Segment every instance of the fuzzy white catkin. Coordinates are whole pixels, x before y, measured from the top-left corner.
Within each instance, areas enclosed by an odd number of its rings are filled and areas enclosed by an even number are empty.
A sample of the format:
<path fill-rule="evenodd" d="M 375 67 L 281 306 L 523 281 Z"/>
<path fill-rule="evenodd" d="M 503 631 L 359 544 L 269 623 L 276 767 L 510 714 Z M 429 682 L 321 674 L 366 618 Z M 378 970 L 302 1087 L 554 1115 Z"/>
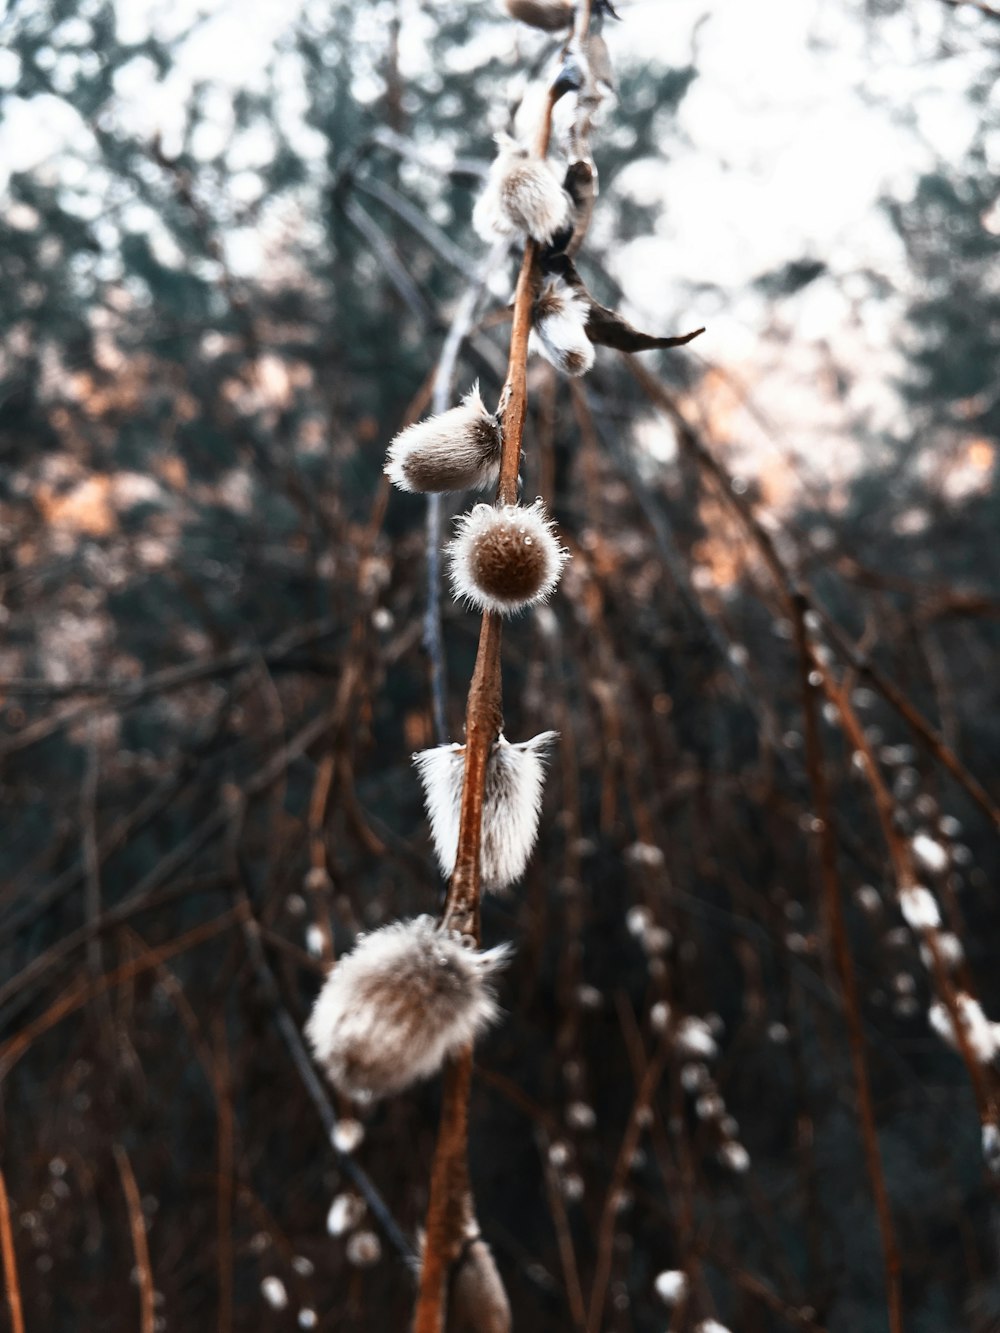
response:
<path fill-rule="evenodd" d="M 511 1310 L 501 1279 L 488 1246 L 478 1237 L 466 1245 L 461 1262 L 452 1280 L 448 1304 L 446 1333 L 511 1333 Z"/>
<path fill-rule="evenodd" d="M 474 208 L 473 225 L 478 234 L 487 240 L 500 239 L 526 233 L 540 243 L 547 244 L 560 229 L 566 226 L 570 218 L 571 202 L 559 179 L 547 161 L 531 156 L 526 148 L 508 135 L 497 135 L 498 153 L 491 167 L 484 191 Z"/>
<path fill-rule="evenodd" d="M 956 998 L 956 1003 L 970 1049 L 977 1060 L 984 1065 L 990 1063 L 998 1052 L 998 1025 L 991 1023 L 984 1013 L 979 1003 L 966 993 L 961 991 Z M 960 1050 L 950 1013 L 943 1003 L 935 1002 L 931 1007 L 929 1013 L 930 1024 L 942 1039 L 955 1050 Z"/>
<path fill-rule="evenodd" d="M 365 1213 L 365 1203 L 359 1196 L 343 1192 L 335 1197 L 329 1209 L 327 1220 L 327 1232 L 332 1236 L 341 1236 L 354 1229 L 361 1221 Z"/>
<path fill-rule="evenodd" d="M 549 278 L 545 283 L 533 307 L 533 348 L 538 351 L 557 369 L 566 375 L 577 377 L 592 369 L 595 357 L 594 347 L 586 333 L 586 324 L 590 309 L 587 300 L 560 278 Z"/>
<path fill-rule="evenodd" d="M 381 1256 L 381 1244 L 378 1237 L 373 1231 L 358 1231 L 349 1239 L 346 1249 L 346 1256 L 349 1263 L 356 1267 L 369 1267 L 377 1263 Z"/>
<path fill-rule="evenodd" d="M 477 383 L 457 407 L 413 424 L 394 437 L 388 449 L 385 473 L 398 488 L 411 493 L 447 492 L 468 489 L 484 489 L 496 483 L 500 467 L 501 441 L 498 421 L 487 410 L 480 395 Z"/>
<path fill-rule="evenodd" d="M 358 1119 L 344 1118 L 339 1120 L 331 1135 L 331 1142 L 336 1150 L 345 1154 L 351 1154 L 360 1146 L 364 1139 L 364 1127 Z"/>
<path fill-rule="evenodd" d="M 339 960 L 324 983 L 305 1030 L 316 1057 L 332 1083 L 344 1093 L 364 1099 L 388 1096 L 438 1072 L 446 1059 L 471 1043 L 499 1015 L 490 984 L 494 974 L 507 958 L 506 945 L 484 953 L 464 946 L 459 939 L 438 929 L 430 916 L 392 924 L 359 939 L 353 951 Z"/>
<path fill-rule="evenodd" d="M 700 1322 L 696 1327 L 694 1333 L 730 1333 L 730 1330 L 714 1319 L 708 1319 Z"/>
<path fill-rule="evenodd" d="M 942 960 L 949 969 L 954 969 L 964 960 L 964 950 L 961 942 L 955 934 L 946 931 L 939 933 L 937 938 L 938 952 Z M 921 944 L 920 949 L 920 956 L 925 968 L 932 972 L 934 959 L 932 950 L 925 944 Z"/>
<path fill-rule="evenodd" d="M 722 1144 L 718 1154 L 721 1164 L 738 1174 L 742 1174 L 748 1171 L 752 1162 L 748 1152 L 744 1146 L 736 1141 L 731 1140 Z"/>
<path fill-rule="evenodd" d="M 545 754 L 558 734 L 549 730 L 525 742 L 512 744 L 500 735 L 487 763 L 482 826 L 481 869 L 484 889 L 496 891 L 509 887 L 523 875 L 536 840 L 544 783 Z M 454 869 L 458 843 L 462 787 L 464 778 L 465 748 L 458 745 L 443 745 L 413 755 L 425 795 L 425 802 L 437 859 L 444 878 L 450 878 Z"/>
<path fill-rule="evenodd" d="M 286 1308 L 288 1304 L 288 1295 L 284 1284 L 280 1278 L 275 1276 L 267 1276 L 261 1282 L 261 1292 L 264 1298 L 271 1307 L 278 1310 Z"/>
<path fill-rule="evenodd" d="M 718 1048 L 707 1023 L 695 1016 L 687 1016 L 680 1021 L 677 1026 L 675 1039 L 678 1052 L 683 1056 L 705 1059 L 712 1059 L 718 1054 Z"/>
<path fill-rule="evenodd" d="M 687 1276 L 682 1270 L 668 1270 L 660 1273 L 656 1278 L 654 1285 L 657 1295 L 665 1304 L 672 1306 L 678 1303 L 687 1294 L 689 1283 Z"/>
<path fill-rule="evenodd" d="M 913 853 L 924 869 L 931 874 L 939 874 L 944 872 L 948 865 L 948 854 L 946 849 L 938 842 L 925 833 L 918 833 L 913 839 L 911 845 Z"/>
<path fill-rule="evenodd" d="M 547 517 L 543 504 L 539 499 L 532 506 L 479 504 L 457 520 L 455 537 L 446 547 L 454 596 L 482 612 L 511 615 L 548 599 L 557 584 L 569 553 L 559 546 L 552 521 Z"/>
<path fill-rule="evenodd" d="M 923 886 L 912 885 L 903 889 L 899 895 L 899 903 L 904 919 L 913 930 L 936 929 L 941 925 L 940 911 L 932 893 Z"/>

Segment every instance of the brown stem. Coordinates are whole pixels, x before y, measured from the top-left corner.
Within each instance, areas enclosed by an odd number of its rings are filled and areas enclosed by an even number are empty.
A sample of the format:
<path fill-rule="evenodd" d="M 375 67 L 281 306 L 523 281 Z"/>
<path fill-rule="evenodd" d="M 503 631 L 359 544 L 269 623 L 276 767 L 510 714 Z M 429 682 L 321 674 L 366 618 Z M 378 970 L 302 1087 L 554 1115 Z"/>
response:
<path fill-rule="evenodd" d="M 154 1286 L 145 1223 L 143 1216 L 139 1188 L 128 1155 L 120 1144 L 114 1144 L 114 1153 L 126 1199 L 139 1287 L 140 1305 L 140 1333 L 153 1333 L 155 1317 L 154 1296 Z"/>
<path fill-rule="evenodd" d="M 663 1040 L 646 1069 L 621 1144 L 603 1206 L 598 1235 L 598 1254 L 591 1294 L 587 1327 L 588 1333 L 597 1333 L 602 1326 L 614 1254 L 614 1244 L 621 1194 L 625 1187 L 629 1169 L 643 1132 L 643 1122 L 664 1070 L 669 1049 L 667 1042 Z"/>
<path fill-rule="evenodd" d="M 2 1252 L 4 1279 L 8 1307 L 10 1311 L 12 1333 L 24 1333 L 23 1313 L 8 1195 L 4 1175 L 0 1169 L 0 1246 Z"/>
<path fill-rule="evenodd" d="M 836 968 L 841 984 L 865 1155 L 881 1233 L 890 1333 L 903 1333 L 899 1256 L 879 1145 L 873 1102 L 864 1055 L 864 1029 L 854 965 L 849 946 L 836 861 L 837 853 L 832 817 L 832 807 L 826 775 L 815 693 L 809 678 L 813 664 L 806 635 L 804 600 L 797 598 L 793 600 L 793 620 L 798 651 L 806 743 L 806 761 L 819 824 L 822 889 Z"/>
<path fill-rule="evenodd" d="M 457 930 L 480 942 L 479 916 L 483 801 L 488 758 L 502 725 L 501 619 L 487 612 L 482 617 L 478 652 L 466 707 L 465 761 L 456 865 L 449 884 L 441 927 Z M 426 1233 L 414 1333 L 440 1333 L 444 1325 L 445 1277 L 460 1251 L 470 1211 L 467 1159 L 467 1122 L 472 1060 L 471 1049 L 464 1052 L 445 1070 L 442 1116 L 436 1148 L 426 1220 Z M 527 405 L 527 353 L 535 275 L 536 245 L 528 241 L 516 289 L 507 380 L 501 398 L 503 440 L 497 504 L 516 504 L 518 475 Z"/>
<path fill-rule="evenodd" d="M 447 1066 L 444 1077 L 442 1112 L 432 1174 L 418 1298 L 413 1333 L 444 1333 L 446 1279 L 450 1268 L 459 1255 L 470 1217 L 470 1198 L 467 1157 L 468 1105 L 471 1082 L 472 1052 L 470 1047 Z"/>
<path fill-rule="evenodd" d="M 863 758 L 863 772 L 872 794 L 882 832 L 893 866 L 898 893 L 918 884 L 918 879 L 911 849 L 897 828 L 895 803 L 879 769 L 873 749 L 853 709 L 848 690 L 843 683 L 838 685 L 816 657 L 811 654 L 812 670 L 820 674 L 824 691 L 837 709 L 841 725 L 851 745 Z M 930 970 L 935 989 L 949 1015 L 959 1052 L 967 1068 L 981 1124 L 997 1124 L 998 1108 L 984 1071 L 972 1048 L 955 989 L 941 950 L 938 928 L 927 925 L 918 931 L 931 956 Z"/>
<path fill-rule="evenodd" d="M 542 1157 L 550 1212 L 554 1225 L 569 1309 L 576 1333 L 586 1333 L 586 1312 L 573 1240 L 565 1205 L 556 1174 L 548 1159 L 548 1139 L 541 1134 L 540 1150 Z"/>
<path fill-rule="evenodd" d="M 647 369 L 625 354 L 626 365 L 645 393 L 673 421 L 681 445 L 693 456 L 699 467 L 717 482 L 720 496 L 739 520 L 759 551 L 780 590 L 786 599 L 802 594 L 779 555 L 772 538 L 758 520 L 749 501 L 732 488 L 732 479 L 681 412 L 671 396 Z M 909 700 L 901 689 L 866 657 L 855 650 L 839 626 L 807 590 L 807 607 L 818 615 L 834 648 L 895 709 L 918 735 L 934 756 L 992 821 L 1000 829 L 1000 808 L 978 780 L 966 768 L 938 732 Z"/>

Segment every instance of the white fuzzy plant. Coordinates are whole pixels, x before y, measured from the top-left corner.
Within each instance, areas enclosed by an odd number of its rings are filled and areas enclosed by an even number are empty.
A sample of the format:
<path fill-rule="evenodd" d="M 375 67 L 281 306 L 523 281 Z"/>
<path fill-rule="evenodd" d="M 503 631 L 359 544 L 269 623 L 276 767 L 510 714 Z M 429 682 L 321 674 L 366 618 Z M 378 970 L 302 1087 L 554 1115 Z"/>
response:
<path fill-rule="evenodd" d="M 314 1054 L 329 1079 L 343 1095 L 364 1102 L 393 1095 L 447 1068 L 442 1125 L 434 1170 L 414 1330 L 509 1332 L 510 1310 L 488 1248 L 478 1237 L 464 1163 L 471 1046 L 499 1015 L 494 983 L 508 956 L 508 945 L 483 950 L 479 941 L 479 893 L 507 889 L 524 874 L 537 838 L 547 755 L 555 732 L 512 744 L 503 733 L 500 712 L 499 624 L 551 597 L 568 557 L 541 500 L 526 506 L 518 501 L 518 469 L 526 397 L 524 369 L 529 343 L 566 376 L 587 373 L 608 320 L 618 318 L 593 301 L 571 264 L 589 218 L 563 185 L 569 174 L 548 160 L 549 116 L 532 147 L 498 134 L 498 152 L 472 220 L 481 236 L 520 239 L 526 246 L 515 301 L 508 380 L 496 411 L 491 413 L 475 385 L 459 405 L 407 427 L 389 445 L 384 472 L 399 490 L 430 495 L 498 487 L 495 504 L 478 504 L 459 517 L 447 552 L 454 597 L 482 615 L 480 654 L 469 695 L 467 744 L 440 745 L 414 756 L 425 798 L 438 864 L 450 887 L 441 920 L 426 916 L 394 923 L 357 938 L 354 948 L 333 966 L 305 1028 Z M 607 0 L 576 6 L 568 0 L 504 0 L 511 16 L 549 31 L 572 30 L 550 99 L 579 89 L 580 146 L 605 78 L 590 71 L 588 51 L 604 48 L 596 32 L 604 12 L 614 13 Z M 450 1271 L 451 1308 L 446 1317 L 445 1271 Z"/>

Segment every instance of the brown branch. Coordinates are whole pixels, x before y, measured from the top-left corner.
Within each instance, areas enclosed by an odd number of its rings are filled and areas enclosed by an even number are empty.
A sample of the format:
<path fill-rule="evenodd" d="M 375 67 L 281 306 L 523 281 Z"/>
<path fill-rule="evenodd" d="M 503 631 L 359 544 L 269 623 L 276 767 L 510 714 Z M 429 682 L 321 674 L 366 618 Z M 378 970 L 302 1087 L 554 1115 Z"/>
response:
<path fill-rule="evenodd" d="M 644 1119 L 663 1073 L 670 1048 L 668 1041 L 663 1040 L 647 1066 L 621 1143 L 604 1202 L 598 1231 L 597 1260 L 591 1292 L 587 1329 L 588 1333 L 598 1333 L 602 1325 L 614 1251 L 614 1244 L 620 1197 L 626 1182 L 631 1163 L 642 1135 Z"/>
<path fill-rule="evenodd" d="M 480 940 L 479 914 L 483 799 L 489 754 L 502 725 L 501 641 L 503 624 L 497 615 L 485 613 L 482 618 L 479 646 L 466 707 L 465 762 L 456 865 L 449 884 L 442 925 Z M 416 1333 L 440 1333 L 443 1327 L 445 1278 L 462 1245 L 468 1203 L 467 1122 L 472 1056 L 468 1049 L 446 1069 L 442 1115 L 432 1174 L 426 1224 L 426 1237 L 414 1329 Z M 503 442 L 497 504 L 515 504 L 523 432 L 527 406 L 526 364 L 537 248 L 528 241 L 516 291 L 507 381 L 501 397 Z M 551 119 L 551 99 L 545 123 Z"/>
<path fill-rule="evenodd" d="M 986 3 L 982 0 L 941 0 L 945 4 L 953 9 L 966 8 L 972 8 L 987 17 L 1000 20 L 1000 10 Z"/>
<path fill-rule="evenodd" d="M 310 848 L 310 870 L 306 881 L 312 901 L 314 920 L 321 937 L 321 960 L 328 970 L 334 963 L 333 934 L 326 891 L 330 883 L 324 836 L 324 830 L 335 763 L 335 754 L 331 751 L 323 756 L 318 765 L 308 810 L 308 825 Z"/>
<path fill-rule="evenodd" d="M 798 597 L 804 597 L 807 607 L 818 615 L 831 642 L 841 656 L 871 683 L 873 688 L 894 708 L 920 737 L 934 756 L 988 816 L 996 827 L 1000 829 L 1000 809 L 976 778 L 969 772 L 935 729 L 897 686 L 866 657 L 855 650 L 839 626 L 809 591 L 798 586 L 779 555 L 772 538 L 757 518 L 749 501 L 734 490 L 731 478 L 678 408 L 672 397 L 644 367 L 626 355 L 624 359 L 632 374 L 648 397 L 668 416 L 677 430 L 680 443 L 693 457 L 701 469 L 717 481 L 720 497 L 737 517 L 757 547 L 788 605 Z"/>
<path fill-rule="evenodd" d="M 465 725 L 465 759 L 456 860 L 442 917 L 442 929 L 457 930 L 480 943 L 481 844 L 484 791 L 489 754 L 502 727 L 501 618 L 487 611 L 482 617 L 477 657 L 467 699 Z M 426 1235 L 413 1333 L 440 1333 L 444 1325 L 446 1276 L 458 1257 L 472 1213 L 467 1164 L 468 1103 L 471 1084 L 472 1052 L 469 1048 L 446 1068 L 444 1080 L 444 1097 L 426 1218 Z M 527 361 L 533 302 L 538 283 L 538 245 L 528 238 L 515 292 L 507 374 L 500 400 L 502 446 L 496 505 L 512 505 L 518 501 L 518 478 L 527 408 Z M 565 90 L 557 80 L 549 90 L 535 142 L 535 153 L 543 159 L 548 153 L 554 105 Z M 584 38 L 589 28 L 591 0 L 583 0 L 577 9 L 573 39 Z"/>
<path fill-rule="evenodd" d="M 878 1140 L 878 1134 L 864 1051 L 864 1029 L 854 964 L 850 951 L 837 868 L 837 852 L 814 686 L 809 682 L 813 663 L 807 639 L 804 598 L 793 600 L 793 621 L 798 654 L 806 746 L 806 762 L 819 824 L 821 883 L 834 959 L 841 984 L 865 1155 L 881 1233 L 890 1333 L 903 1333 L 899 1255 Z"/>
<path fill-rule="evenodd" d="M 543 1162 L 543 1168 L 550 1211 L 554 1225 L 568 1303 L 575 1328 L 578 1333 L 586 1333 L 586 1312 L 575 1250 L 564 1201 L 555 1172 L 548 1158 L 549 1141 L 544 1134 L 539 1133 L 539 1147 Z"/>
<path fill-rule="evenodd" d="M 456 864 L 448 888 L 441 926 L 481 939 L 479 922 L 483 801 L 488 757 L 502 726 L 501 618 L 487 611 L 482 618 L 477 658 L 467 699 L 465 729 L 465 761 Z M 440 1333 L 444 1321 L 445 1277 L 460 1251 L 468 1208 L 467 1121 L 472 1055 L 468 1049 L 445 1072 L 444 1101 L 432 1176 L 426 1223 L 426 1237 L 414 1329 L 416 1333 Z M 500 400 L 502 447 L 496 504 L 516 504 L 522 442 L 527 411 L 527 361 L 532 303 L 537 282 L 537 245 L 527 240 L 515 294 L 507 376 Z M 559 94 L 550 89 L 535 145 L 539 157 L 546 154 L 551 133 L 552 111 Z"/>
<path fill-rule="evenodd" d="M 447 1066 L 444 1076 L 442 1113 L 433 1167 L 414 1333 L 443 1333 L 445 1313 L 445 1288 L 449 1271 L 459 1256 L 471 1216 L 471 1209 L 467 1160 L 468 1104 L 471 1085 L 472 1052 L 470 1047 Z"/>
<path fill-rule="evenodd" d="M 234 1117 L 230 1069 L 224 1019 L 219 1015 L 214 1026 L 214 1044 L 218 1053 L 211 1072 L 217 1104 L 217 1210 L 218 1333 L 231 1333 L 233 1322 L 234 1253 L 232 1228 L 235 1149 Z"/>
<path fill-rule="evenodd" d="M 239 907 L 211 920 L 168 943 L 150 951 L 145 956 L 122 965 L 89 984 L 72 988 L 37 1018 L 0 1046 L 0 1080 L 5 1078 L 34 1042 L 70 1014 L 83 1007 L 95 998 L 106 993 L 143 972 L 155 968 L 167 959 L 184 952 L 227 930 L 246 916 L 245 909 Z"/>
<path fill-rule="evenodd" d="M 863 773 L 871 791 L 880 825 L 893 866 L 898 894 L 919 883 L 911 847 L 898 831 L 896 805 L 879 769 L 874 751 L 854 710 L 847 687 L 834 681 L 830 673 L 810 649 L 811 669 L 820 675 L 824 691 L 837 710 L 841 726 L 851 745 L 863 758 Z M 928 925 L 918 931 L 931 956 L 930 970 L 935 989 L 949 1015 L 959 1052 L 968 1072 L 981 1125 L 996 1125 L 1000 1117 L 995 1097 L 972 1048 L 957 996 L 941 947 L 938 928 Z"/>
<path fill-rule="evenodd" d="M 154 1286 L 148 1243 L 139 1190 L 129 1158 L 123 1146 L 115 1143 L 114 1153 L 120 1176 L 127 1206 L 138 1280 L 140 1304 L 140 1333 L 153 1333 L 155 1325 Z"/>
<path fill-rule="evenodd" d="M 22 1305 L 8 1195 L 3 1172 L 0 1168 L 0 1246 L 2 1253 L 4 1275 L 7 1303 L 11 1317 L 11 1333 L 24 1333 L 24 1325 Z"/>
<path fill-rule="evenodd" d="M 811 608 L 819 615 L 826 633 L 838 652 L 900 715 L 917 734 L 934 756 L 992 821 L 995 827 L 1000 829 L 1000 808 L 977 779 L 962 763 L 940 734 L 915 707 L 900 688 L 864 655 L 857 652 L 837 624 L 821 606 L 813 602 Z"/>

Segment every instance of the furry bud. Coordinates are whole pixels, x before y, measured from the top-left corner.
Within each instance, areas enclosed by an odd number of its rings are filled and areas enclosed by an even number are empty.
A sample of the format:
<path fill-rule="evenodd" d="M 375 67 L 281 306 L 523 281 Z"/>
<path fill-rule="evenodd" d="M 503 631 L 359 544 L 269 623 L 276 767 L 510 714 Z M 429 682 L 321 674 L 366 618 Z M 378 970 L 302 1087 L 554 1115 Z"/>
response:
<path fill-rule="evenodd" d="M 396 486 L 405 491 L 422 493 L 454 491 L 472 488 L 484 489 L 496 483 L 500 467 L 501 440 L 499 422 L 487 410 L 480 395 L 477 383 L 457 407 L 409 426 L 395 437 L 389 446 L 385 473 Z"/>
<path fill-rule="evenodd" d="M 504 7 L 510 17 L 547 32 L 559 32 L 571 26 L 574 15 L 574 0 L 504 0 Z"/>
<path fill-rule="evenodd" d="M 481 503 L 458 519 L 456 536 L 446 547 L 450 560 L 450 577 L 455 597 L 465 600 L 481 611 L 510 616 L 548 598 L 557 584 L 568 554 L 560 545 L 539 499 L 533 506 L 510 505 L 497 507 Z"/>
<path fill-rule="evenodd" d="M 335 1088 L 361 1099 L 388 1096 L 436 1073 L 447 1059 L 468 1045 L 499 1015 L 490 984 L 494 972 L 504 963 L 508 951 L 505 945 L 484 953 L 464 947 L 458 938 L 437 928 L 430 916 L 396 923 L 359 938 L 354 950 L 335 965 L 318 997 L 305 1030 L 315 1055 Z"/>
<path fill-rule="evenodd" d="M 511 17 L 524 23 L 547 32 L 558 32 L 569 28 L 573 22 L 575 6 L 574 0 L 504 0 L 504 8 Z M 606 15 L 617 18 L 618 16 L 609 0 L 594 0 L 592 11 L 594 17 Z"/>
<path fill-rule="evenodd" d="M 447 1305 L 446 1333 L 510 1333 L 511 1325 L 510 1305 L 490 1249 L 482 1239 L 477 1237 L 466 1243 L 450 1277 L 450 1289 Z"/>
<path fill-rule="evenodd" d="M 1000 1051 L 1000 1025 L 990 1022 L 978 1001 L 965 992 L 959 992 L 956 997 L 956 1006 L 970 1051 L 979 1063 L 990 1064 Z M 961 1047 L 948 1009 L 941 1001 L 931 1004 L 928 1017 L 931 1025 L 942 1039 L 955 1050 L 961 1052 Z"/>
<path fill-rule="evenodd" d="M 570 287 L 561 277 L 553 277 L 546 280 L 533 306 L 532 316 L 536 347 L 549 362 L 563 373 L 572 376 L 584 375 L 593 366 L 595 354 L 593 345 L 587 335 L 586 326 L 589 314 L 589 304 L 584 295 Z"/>
<path fill-rule="evenodd" d="M 526 148 L 507 135 L 497 135 L 499 152 L 491 167 L 486 187 L 473 212 L 473 224 L 478 234 L 487 240 L 509 237 L 525 232 L 538 242 L 545 244 L 570 221 L 571 201 L 557 176 L 547 161 L 531 156 Z"/>
<path fill-rule="evenodd" d="M 511 744 L 501 734 L 488 759 L 484 797 L 481 854 L 481 870 L 484 889 L 497 891 L 507 888 L 523 875 L 536 840 L 544 782 L 544 762 L 547 750 L 558 734 L 549 730 L 523 743 Z M 465 765 L 465 746 L 443 745 L 413 755 L 422 784 L 436 854 L 443 875 L 449 879 L 454 870 L 458 844 L 462 790 Z"/>

